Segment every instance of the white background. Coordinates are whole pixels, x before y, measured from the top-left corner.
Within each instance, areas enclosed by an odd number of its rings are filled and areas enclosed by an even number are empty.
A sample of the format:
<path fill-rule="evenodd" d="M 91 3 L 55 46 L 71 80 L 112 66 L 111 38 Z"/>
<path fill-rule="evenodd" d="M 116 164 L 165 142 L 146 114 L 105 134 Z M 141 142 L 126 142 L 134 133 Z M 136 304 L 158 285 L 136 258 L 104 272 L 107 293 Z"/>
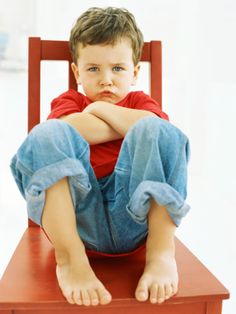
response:
<path fill-rule="evenodd" d="M 188 202 L 192 209 L 178 230 L 177 235 L 190 249 L 231 292 L 231 300 L 224 301 L 223 314 L 234 314 L 236 310 L 235 296 L 236 292 L 236 245 L 235 219 L 236 203 L 236 140 L 236 107 L 236 57 L 236 0 L 176 0 L 116 1 L 38 0 L 10 0 L 6 1 L 0 0 L 0 32 L 7 32 L 9 41 L 5 54 L 5 60 L 0 61 L 0 183 L 0 277 L 3 272 L 26 226 L 27 221 L 25 203 L 17 189 L 9 170 L 10 159 L 27 134 L 27 36 L 39 36 L 45 39 L 54 39 L 67 40 L 73 23 L 82 12 L 92 6 L 110 6 L 127 7 L 135 16 L 138 24 L 143 32 L 145 40 L 157 39 L 163 41 L 163 109 L 169 114 L 171 122 L 183 130 L 190 139 L 192 152 L 189 167 Z M 47 115 L 51 99 L 67 89 L 64 79 L 66 65 L 56 63 L 43 65 L 44 80 L 42 85 L 43 119 Z M 144 75 L 139 78 L 138 88 L 147 91 L 147 82 Z"/>

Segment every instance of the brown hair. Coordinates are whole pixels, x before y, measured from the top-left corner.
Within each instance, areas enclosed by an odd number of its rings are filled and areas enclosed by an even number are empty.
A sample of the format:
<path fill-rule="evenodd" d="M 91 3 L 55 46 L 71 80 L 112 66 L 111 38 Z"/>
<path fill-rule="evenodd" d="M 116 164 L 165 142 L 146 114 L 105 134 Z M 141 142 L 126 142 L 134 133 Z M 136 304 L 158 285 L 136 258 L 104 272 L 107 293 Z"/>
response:
<path fill-rule="evenodd" d="M 109 44 L 113 45 L 117 43 L 117 41 L 124 37 L 130 39 L 133 52 L 133 59 L 134 65 L 137 65 L 140 59 L 143 45 L 143 36 L 136 24 L 136 22 L 134 17 L 127 9 L 110 7 L 104 8 L 92 7 L 82 14 L 77 20 L 71 31 L 69 43 L 70 49 L 74 63 L 77 64 L 78 54 L 78 44 L 80 43 L 84 46 L 88 45 L 105 44 Z"/>

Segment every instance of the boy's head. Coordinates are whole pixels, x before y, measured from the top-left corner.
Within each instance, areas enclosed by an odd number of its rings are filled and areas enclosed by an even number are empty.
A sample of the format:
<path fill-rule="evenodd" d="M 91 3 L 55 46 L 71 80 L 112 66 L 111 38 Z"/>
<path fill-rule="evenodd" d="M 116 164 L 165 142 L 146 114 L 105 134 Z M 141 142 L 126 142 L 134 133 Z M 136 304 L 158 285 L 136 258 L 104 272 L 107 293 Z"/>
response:
<path fill-rule="evenodd" d="M 78 53 L 78 46 L 80 43 L 83 47 L 87 45 L 115 45 L 121 38 L 126 38 L 130 40 L 133 53 L 133 61 L 135 66 L 137 65 L 140 59 L 143 45 L 143 36 L 136 24 L 134 16 L 126 9 L 110 7 L 104 8 L 93 7 L 84 12 L 77 20 L 71 31 L 70 40 L 70 48 L 72 55 L 73 61 L 76 65 L 79 56 Z"/>
<path fill-rule="evenodd" d="M 104 101 L 115 104 L 125 98 L 129 91 L 131 85 L 134 85 L 140 68 L 139 64 L 143 43 L 143 37 L 135 22 L 133 15 L 124 9 L 109 7 L 105 9 L 99 8 L 91 8 L 80 16 L 71 31 L 70 42 L 70 47 L 73 59 L 72 67 L 77 83 L 82 85 L 84 92 L 91 101 Z"/>

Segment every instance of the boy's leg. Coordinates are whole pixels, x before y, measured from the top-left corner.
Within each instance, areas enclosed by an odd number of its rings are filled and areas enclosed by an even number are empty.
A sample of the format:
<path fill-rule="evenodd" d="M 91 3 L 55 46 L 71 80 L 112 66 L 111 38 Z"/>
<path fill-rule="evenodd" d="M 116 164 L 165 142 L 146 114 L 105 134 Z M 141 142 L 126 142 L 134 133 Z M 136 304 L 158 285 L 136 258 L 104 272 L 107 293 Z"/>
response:
<path fill-rule="evenodd" d="M 111 301 L 111 295 L 105 288 L 95 275 L 90 265 L 86 254 L 84 245 L 77 231 L 76 218 L 67 178 L 64 178 L 46 190 L 46 199 L 42 219 L 42 223 L 43 227 L 50 239 L 55 249 L 55 253 L 57 265 L 56 271 L 59 284 L 63 294 L 69 303 L 81 305 L 91 305 L 106 304 Z"/>
<path fill-rule="evenodd" d="M 120 188 L 116 195 L 118 201 L 116 212 L 113 207 L 111 212 L 114 232 L 117 236 L 117 242 L 130 243 L 137 246 L 147 234 L 146 266 L 136 289 L 136 297 L 140 302 L 150 298 L 151 302 L 161 302 L 177 292 L 178 276 L 175 258 L 174 235 L 176 227 L 180 224 L 182 218 L 189 211 L 189 206 L 185 203 L 187 178 L 187 165 L 189 154 L 188 140 L 182 132 L 169 123 L 158 118 L 147 118 L 141 120 L 130 129 L 124 140 L 115 170 L 117 177 L 116 186 Z M 118 214 L 120 207 L 118 203 L 124 201 L 126 210 Z"/>
<path fill-rule="evenodd" d="M 148 229 L 149 231 L 146 246 L 146 263 L 143 275 L 140 279 L 135 294 L 138 301 L 145 301 L 149 298 L 151 303 L 161 303 L 176 293 L 178 288 L 178 276 L 175 258 L 175 251 L 174 236 L 176 228 L 168 214 L 164 206 L 160 206 L 152 199 L 150 210 L 148 216 Z"/>
<path fill-rule="evenodd" d="M 29 218 L 43 226 L 55 249 L 56 256 L 58 280 L 64 294 L 69 302 L 86 305 L 105 304 L 111 300 L 111 296 L 94 274 L 89 264 L 83 243 L 89 248 L 96 246 L 99 233 L 99 239 L 106 248 L 112 246 L 107 239 L 107 225 L 103 213 L 102 197 L 99 193 L 99 187 L 89 162 L 89 147 L 87 142 L 81 137 L 77 131 L 67 124 L 59 120 L 49 120 L 33 129 L 12 160 L 11 167 L 14 176 L 20 190 L 26 200 Z"/>

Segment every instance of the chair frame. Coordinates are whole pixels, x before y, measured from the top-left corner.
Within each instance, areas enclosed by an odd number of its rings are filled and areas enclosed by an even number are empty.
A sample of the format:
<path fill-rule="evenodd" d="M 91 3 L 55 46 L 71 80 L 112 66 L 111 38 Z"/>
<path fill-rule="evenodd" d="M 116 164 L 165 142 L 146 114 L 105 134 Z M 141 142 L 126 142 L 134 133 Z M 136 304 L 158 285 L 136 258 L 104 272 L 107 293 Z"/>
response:
<path fill-rule="evenodd" d="M 176 258 L 180 280 L 178 294 L 171 298 L 161 305 L 154 305 L 149 302 L 138 302 L 134 297 L 134 290 L 143 270 L 145 262 L 145 253 L 144 249 L 135 254 L 124 257 L 90 259 L 91 265 L 98 277 L 112 294 L 113 298 L 111 303 L 105 306 L 91 307 L 79 307 L 68 303 L 62 295 L 58 285 L 55 273 L 55 257 L 53 248 L 41 228 L 36 228 L 36 224 L 29 220 L 29 225 L 22 237 L 0 282 L 0 314 L 11 314 L 15 313 L 24 314 L 48 314 L 57 313 L 62 314 L 87 312 L 86 314 L 102 313 L 117 314 L 123 313 L 138 314 L 152 314 L 156 313 L 163 314 L 171 313 L 176 314 L 221 314 L 223 300 L 229 298 L 229 292 L 180 241 L 176 238 Z M 42 60 L 67 60 L 69 64 L 69 88 L 77 88 L 73 74 L 70 68 L 71 58 L 68 46 L 68 42 L 43 40 L 34 37 L 29 39 L 29 71 L 28 128 L 29 132 L 40 120 L 40 64 Z M 161 104 L 161 42 L 157 41 L 145 43 L 141 61 L 151 62 L 151 96 Z"/>

